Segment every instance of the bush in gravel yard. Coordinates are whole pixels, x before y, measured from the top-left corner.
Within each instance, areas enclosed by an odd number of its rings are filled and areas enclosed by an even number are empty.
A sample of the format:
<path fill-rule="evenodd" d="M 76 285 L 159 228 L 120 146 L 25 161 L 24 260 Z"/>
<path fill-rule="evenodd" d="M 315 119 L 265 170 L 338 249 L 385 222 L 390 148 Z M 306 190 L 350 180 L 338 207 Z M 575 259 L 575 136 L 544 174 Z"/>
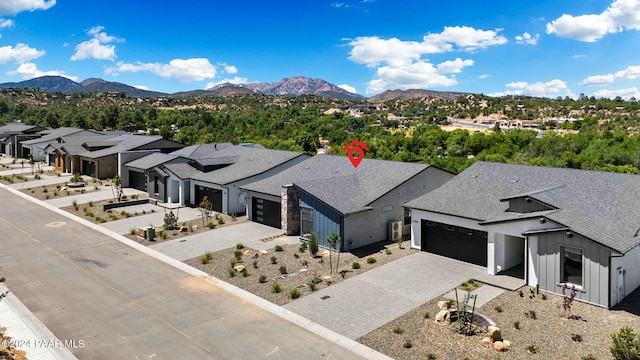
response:
<path fill-rule="evenodd" d="M 370 258 L 369 256 L 366 260 L 368 264 L 373 264 L 377 261 L 375 257 L 370 256 Z"/>
<path fill-rule="evenodd" d="M 403 347 L 408 349 L 412 347 L 413 346 L 411 340 L 407 339 L 403 345 Z"/>
<path fill-rule="evenodd" d="M 591 354 L 589 354 L 585 356 L 581 357 L 581 360 L 597 360 L 597 359 L 594 355 L 590 353 Z"/>
<path fill-rule="evenodd" d="M 314 234 L 310 234 L 308 238 L 308 246 L 312 257 L 316 257 L 319 250 L 319 247 L 316 235 Z"/>
<path fill-rule="evenodd" d="M 280 293 L 282 291 L 282 287 L 279 283 L 275 283 L 271 285 L 270 290 L 271 293 Z"/>
<path fill-rule="evenodd" d="M 299 248 L 299 252 L 302 253 L 306 250 L 308 246 L 306 242 L 302 242 L 304 243 L 301 243 Z"/>
<path fill-rule="evenodd" d="M 525 316 L 528 318 L 535 320 L 537 319 L 537 315 L 535 311 L 531 310 L 527 311 L 529 312 L 525 312 Z"/>
<path fill-rule="evenodd" d="M 200 259 L 201 262 L 204 266 L 204 264 L 208 264 L 213 258 L 213 254 L 210 252 L 206 252 Z"/>
<path fill-rule="evenodd" d="M 393 333 L 398 334 L 403 334 L 405 332 L 404 329 L 403 329 L 399 327 L 395 327 L 393 330 Z"/>
<path fill-rule="evenodd" d="M 391 255 L 392 254 L 392 250 L 390 248 L 386 248 L 385 251 L 385 252 L 387 255 Z"/>
<path fill-rule="evenodd" d="M 242 255 L 243 255 L 242 251 L 239 249 L 235 249 L 233 252 L 233 254 L 236 260 L 239 261 L 242 259 Z"/>
<path fill-rule="evenodd" d="M 267 277 L 264 275 L 260 275 L 258 279 L 258 282 L 261 283 L 265 283 L 267 281 Z"/>
<path fill-rule="evenodd" d="M 209 221 L 207 225 L 209 229 L 214 229 L 216 226 L 216 224 L 211 221 Z"/>
<path fill-rule="evenodd" d="M 271 264 L 277 264 L 277 258 L 275 256 L 271 256 L 270 260 Z"/>
<path fill-rule="evenodd" d="M 236 249 L 240 250 L 244 249 L 245 245 L 244 247 L 244 244 L 240 243 L 237 243 L 235 246 Z"/>
<path fill-rule="evenodd" d="M 308 285 L 309 288 L 312 292 L 317 290 L 317 284 L 314 282 L 310 282 Z"/>
<path fill-rule="evenodd" d="M 283 247 L 280 245 L 275 245 L 274 249 L 276 252 L 280 252 L 284 251 Z"/>
<path fill-rule="evenodd" d="M 435 354 L 430 353 L 426 355 L 427 359 L 428 360 L 436 360 L 437 358 Z"/>
<path fill-rule="evenodd" d="M 571 335 L 571 339 L 576 342 L 582 342 L 582 336 L 580 334 L 576 333 L 572 333 Z"/>
<path fill-rule="evenodd" d="M 290 298 L 292 299 L 296 299 L 300 297 L 300 292 L 298 288 L 292 288 L 290 291 Z"/>
<path fill-rule="evenodd" d="M 218 223 L 218 224 L 222 225 L 225 224 L 224 218 L 223 217 L 219 217 L 217 221 Z"/>
<path fill-rule="evenodd" d="M 252 264 L 253 268 L 258 268 L 258 264 L 257 261 L 253 261 Z"/>
<path fill-rule="evenodd" d="M 231 278 L 236 276 L 236 270 L 233 268 L 229 268 L 228 270 L 228 274 Z"/>
<path fill-rule="evenodd" d="M 361 266 L 359 262 L 355 261 L 352 264 L 352 269 L 356 270 L 361 268 Z"/>
<path fill-rule="evenodd" d="M 640 359 L 640 334 L 636 334 L 632 327 L 622 327 L 619 331 L 612 334 L 611 336 L 613 344 L 610 348 L 611 353 L 616 360 L 636 360 Z"/>
<path fill-rule="evenodd" d="M 534 354 L 538 352 L 538 347 L 535 345 L 528 345 L 526 348 L 527 352 L 531 354 Z"/>
<path fill-rule="evenodd" d="M 283 266 L 280 266 L 279 270 L 280 274 L 287 274 L 287 270 L 286 266 L 282 265 Z"/>
<path fill-rule="evenodd" d="M 251 275 L 250 274 L 247 268 L 243 268 L 245 269 L 242 269 L 241 273 L 243 277 L 247 277 Z"/>
<path fill-rule="evenodd" d="M 513 325 L 514 329 L 518 330 L 522 327 L 520 327 L 520 323 L 519 321 L 515 321 L 514 323 L 513 321 Z"/>
<path fill-rule="evenodd" d="M 430 318 L 430 314 L 429 312 L 425 312 L 423 315 L 423 318 L 428 319 Z"/>
<path fill-rule="evenodd" d="M 107 221 L 104 218 L 100 217 L 95 217 L 95 221 L 98 223 L 103 223 Z"/>
<path fill-rule="evenodd" d="M 495 306 L 494 309 L 496 312 L 501 313 L 503 312 L 503 308 L 499 305 L 497 306 Z"/>

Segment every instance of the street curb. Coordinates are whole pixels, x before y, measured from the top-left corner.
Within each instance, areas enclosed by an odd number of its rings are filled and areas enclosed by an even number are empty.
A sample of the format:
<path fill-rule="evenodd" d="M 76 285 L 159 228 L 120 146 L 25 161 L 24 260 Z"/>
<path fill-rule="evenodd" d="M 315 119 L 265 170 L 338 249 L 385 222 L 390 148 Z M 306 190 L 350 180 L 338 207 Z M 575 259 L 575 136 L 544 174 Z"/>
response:
<path fill-rule="evenodd" d="M 69 349 L 63 346 L 58 346 L 60 340 L 12 293 L 4 283 L 0 283 L 0 293 L 8 292 L 7 296 L 2 299 L 2 304 L 6 305 L 9 309 L 19 320 L 34 337 L 25 338 L 22 336 L 18 338 L 15 333 L 17 329 L 8 329 L 8 336 L 11 336 L 18 346 L 15 347 L 24 351 L 28 359 L 36 359 L 78 360 L 76 358 Z M 47 344 L 52 346 L 44 345 Z M 1 325 L 6 326 L 6 324 Z M 23 345 L 28 344 L 28 346 Z"/>
<path fill-rule="evenodd" d="M 391 360 L 393 359 L 358 342 L 325 327 L 251 293 L 219 279 L 209 274 L 138 243 L 112 231 L 34 198 L 15 189 L 0 183 L 0 188 L 3 188 L 19 196 L 69 219 L 88 227 L 141 252 L 188 274 L 205 279 L 211 283 L 228 292 L 269 312 L 320 336 L 367 359 L 382 360 Z"/>

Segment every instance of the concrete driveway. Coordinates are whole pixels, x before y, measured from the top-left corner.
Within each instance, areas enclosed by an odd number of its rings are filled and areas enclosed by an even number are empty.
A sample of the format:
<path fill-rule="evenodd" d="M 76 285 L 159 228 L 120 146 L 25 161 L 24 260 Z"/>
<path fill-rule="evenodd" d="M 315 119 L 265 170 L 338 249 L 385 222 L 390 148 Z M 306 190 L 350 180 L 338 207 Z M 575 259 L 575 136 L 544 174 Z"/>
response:
<path fill-rule="evenodd" d="M 266 242 L 260 240 L 282 234 L 282 230 L 253 222 L 246 222 L 208 231 L 193 235 L 156 244 L 149 246 L 150 248 L 180 261 L 183 261 L 203 255 L 207 251 L 213 252 L 234 247 L 238 243 L 242 243 L 247 247 L 258 250 L 267 249 L 279 244 L 295 242 L 299 241 L 290 237 L 284 237 Z"/>
<path fill-rule="evenodd" d="M 287 309 L 352 339 L 356 339 L 419 306 L 446 293 L 464 281 L 486 273 L 486 268 L 424 252 L 420 252 L 394 261 L 306 296 L 284 306 Z"/>

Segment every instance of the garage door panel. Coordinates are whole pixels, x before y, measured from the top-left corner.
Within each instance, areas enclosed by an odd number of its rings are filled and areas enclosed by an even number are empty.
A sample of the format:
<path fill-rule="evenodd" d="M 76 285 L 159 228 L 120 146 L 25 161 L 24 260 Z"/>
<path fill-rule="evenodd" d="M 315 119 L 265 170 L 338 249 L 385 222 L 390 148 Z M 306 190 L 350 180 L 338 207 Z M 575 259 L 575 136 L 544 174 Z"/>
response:
<path fill-rule="evenodd" d="M 129 187 L 137 189 L 142 191 L 146 191 L 146 178 L 144 173 L 137 172 L 135 171 L 129 170 Z"/>
<path fill-rule="evenodd" d="M 253 221 L 277 228 L 281 228 L 281 203 L 264 199 L 256 197 L 252 197 L 252 215 Z"/>
<path fill-rule="evenodd" d="M 422 250 L 428 252 L 483 266 L 487 266 L 487 233 L 485 232 L 452 225 L 422 220 L 422 233 L 421 246 Z"/>

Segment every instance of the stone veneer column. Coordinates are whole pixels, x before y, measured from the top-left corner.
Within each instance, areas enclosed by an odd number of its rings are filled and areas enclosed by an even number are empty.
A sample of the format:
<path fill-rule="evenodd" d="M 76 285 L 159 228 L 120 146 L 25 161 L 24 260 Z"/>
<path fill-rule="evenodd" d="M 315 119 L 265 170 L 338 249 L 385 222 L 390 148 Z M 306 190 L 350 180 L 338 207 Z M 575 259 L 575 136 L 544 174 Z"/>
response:
<path fill-rule="evenodd" d="M 281 221 L 282 229 L 286 235 L 299 235 L 300 231 L 300 219 L 299 196 L 299 190 L 292 184 L 282 185 L 281 198 Z"/>

